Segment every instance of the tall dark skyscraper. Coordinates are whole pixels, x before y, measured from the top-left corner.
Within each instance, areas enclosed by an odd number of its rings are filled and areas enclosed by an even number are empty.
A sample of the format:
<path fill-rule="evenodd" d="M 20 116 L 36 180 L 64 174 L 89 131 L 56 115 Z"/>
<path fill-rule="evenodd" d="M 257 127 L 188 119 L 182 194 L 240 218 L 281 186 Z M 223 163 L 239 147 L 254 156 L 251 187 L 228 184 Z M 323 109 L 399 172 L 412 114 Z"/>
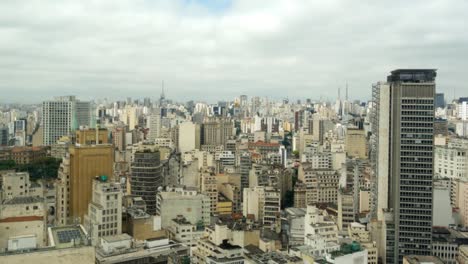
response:
<path fill-rule="evenodd" d="M 252 164 L 251 155 L 249 152 L 246 151 L 241 153 L 240 160 L 240 164 L 241 184 L 241 195 L 243 195 L 243 189 L 249 187 L 249 177 L 250 169 L 252 168 Z"/>
<path fill-rule="evenodd" d="M 131 187 L 131 194 L 134 195 L 141 196 L 146 203 L 148 214 L 153 215 L 156 213 L 156 195 L 157 189 L 163 185 L 163 181 L 160 160 L 160 151 L 153 145 L 140 145 L 136 152 L 134 153 L 131 165 L 131 177 L 130 181 Z"/>
<path fill-rule="evenodd" d="M 444 93 L 436 93 L 435 102 L 435 107 L 438 108 L 444 108 L 446 104 L 444 96 Z"/>
<path fill-rule="evenodd" d="M 388 77 L 386 83 L 379 83 L 374 86 L 373 94 L 376 110 L 374 115 L 373 126 L 376 147 L 374 160 L 375 164 L 374 169 L 377 178 L 376 209 L 379 220 L 383 220 L 385 212 L 392 215 L 393 223 L 387 226 L 392 227 L 392 232 L 387 232 L 387 241 L 386 252 L 382 252 L 387 263 L 401 263 L 404 255 L 430 255 L 432 238 L 433 160 L 434 115 L 435 97 L 435 83 L 436 71 L 431 69 L 393 70 Z"/>

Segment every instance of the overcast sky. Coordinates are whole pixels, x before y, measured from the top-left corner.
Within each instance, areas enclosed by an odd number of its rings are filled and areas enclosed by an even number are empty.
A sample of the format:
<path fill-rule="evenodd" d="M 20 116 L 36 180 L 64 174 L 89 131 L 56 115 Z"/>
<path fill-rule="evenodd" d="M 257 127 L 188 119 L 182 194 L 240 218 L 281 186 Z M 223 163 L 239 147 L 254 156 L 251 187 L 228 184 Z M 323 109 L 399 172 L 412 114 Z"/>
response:
<path fill-rule="evenodd" d="M 395 68 L 438 68 L 437 86 L 449 99 L 468 94 L 468 0 L 415 0 L 387 1 L 365 0 L 283 0 L 170 0 L 166 1 L 146 0 L 0 0 L 0 102 L 37 102 L 54 96 L 73 94 L 85 99 L 92 98 L 158 97 L 164 79 L 167 97 L 178 100 L 225 100 L 243 94 L 281 98 L 335 98 L 339 86 L 344 92 L 345 82 L 349 83 L 350 98 L 370 99 L 372 83 L 385 79 L 388 73 Z"/>

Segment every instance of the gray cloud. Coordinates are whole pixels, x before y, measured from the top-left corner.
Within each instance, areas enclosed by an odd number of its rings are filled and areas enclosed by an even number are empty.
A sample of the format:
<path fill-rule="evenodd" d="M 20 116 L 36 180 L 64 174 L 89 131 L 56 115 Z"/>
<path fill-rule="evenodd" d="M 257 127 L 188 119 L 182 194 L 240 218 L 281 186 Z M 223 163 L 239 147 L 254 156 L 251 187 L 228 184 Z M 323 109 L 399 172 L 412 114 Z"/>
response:
<path fill-rule="evenodd" d="M 107 1 L 3 0 L 0 5 L 0 101 L 37 101 L 57 95 L 75 94 L 83 98 L 99 97 L 120 98 L 127 97 L 158 97 L 161 80 L 165 80 L 168 97 L 180 100 L 194 99 L 203 100 L 227 99 L 243 93 L 262 96 L 318 99 L 335 97 L 337 88 L 349 81 L 351 97 L 365 99 L 370 98 L 370 87 L 373 82 L 385 79 L 387 73 L 395 68 L 423 67 L 439 69 L 438 88 L 452 98 L 454 89 L 458 97 L 467 92 L 465 76 L 468 63 L 468 20 L 465 13 L 468 8 L 468 2 L 463 0 L 397 1 L 355 1 L 335 0 L 321 1 L 299 0 L 266 1 L 242 0 L 232 2 L 227 9 L 218 10 L 186 1 L 111 0 Z"/>

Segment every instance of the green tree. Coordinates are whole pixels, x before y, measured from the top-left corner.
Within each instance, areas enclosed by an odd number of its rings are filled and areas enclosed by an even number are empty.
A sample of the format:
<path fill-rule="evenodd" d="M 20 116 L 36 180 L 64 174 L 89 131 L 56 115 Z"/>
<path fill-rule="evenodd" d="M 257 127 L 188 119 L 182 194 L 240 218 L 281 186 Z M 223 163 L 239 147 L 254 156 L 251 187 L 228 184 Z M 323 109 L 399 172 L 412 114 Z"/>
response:
<path fill-rule="evenodd" d="M 34 181 L 40 179 L 56 179 L 58 176 L 58 170 L 62 159 L 58 159 L 51 157 L 44 157 L 27 164 L 15 166 L 17 170 L 27 172 L 30 174 L 30 179 Z"/>
<path fill-rule="evenodd" d="M 3 160 L 5 161 L 0 161 L 0 170 L 11 170 L 16 168 L 16 164 L 14 160 Z"/>

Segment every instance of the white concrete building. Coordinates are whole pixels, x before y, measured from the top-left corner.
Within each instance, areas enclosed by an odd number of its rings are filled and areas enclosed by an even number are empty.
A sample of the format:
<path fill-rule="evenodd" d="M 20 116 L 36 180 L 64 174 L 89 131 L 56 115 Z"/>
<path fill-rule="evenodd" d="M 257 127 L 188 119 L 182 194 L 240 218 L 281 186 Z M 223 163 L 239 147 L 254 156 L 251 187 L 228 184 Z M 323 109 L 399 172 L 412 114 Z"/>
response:
<path fill-rule="evenodd" d="M 0 251 L 39 248 L 46 245 L 45 227 L 46 213 L 44 206 L 44 202 L 43 198 L 35 197 L 20 196 L 11 199 L 5 200 L 0 204 Z"/>
<path fill-rule="evenodd" d="M 466 121 L 468 118 L 468 102 L 464 101 L 465 102 L 462 102 L 457 105 L 458 111 L 458 116 L 461 120 Z"/>
<path fill-rule="evenodd" d="M 159 191 L 156 195 L 156 214 L 161 216 L 161 224 L 162 228 L 166 228 L 170 225 L 171 221 L 179 215 L 183 215 L 189 223 L 195 224 L 201 221 L 207 226 L 210 222 L 210 218 L 211 206 L 210 199 L 208 196 L 198 193 L 197 188 L 171 187 L 165 187 L 167 189 Z"/>
<path fill-rule="evenodd" d="M 183 122 L 179 124 L 178 133 L 178 148 L 181 153 L 184 153 L 196 149 L 196 126 L 193 122 L 187 121 L 188 122 Z"/>
<path fill-rule="evenodd" d="M 304 226 L 305 222 L 304 217 L 307 211 L 303 208 L 286 208 L 285 211 L 288 222 L 289 229 L 288 232 L 289 244 L 290 246 L 303 245 L 304 243 L 304 234 L 305 230 Z"/>
<path fill-rule="evenodd" d="M 304 222 L 305 230 L 304 234 L 305 238 L 305 245 L 314 244 L 317 235 L 323 237 L 326 242 L 333 242 L 338 243 L 338 228 L 336 224 L 331 220 L 324 216 L 316 206 L 307 206 L 307 211 L 305 217 L 305 224 Z"/>
<path fill-rule="evenodd" d="M 184 245 L 188 247 L 191 251 L 197 246 L 197 241 L 203 237 L 205 232 L 203 225 L 203 223 L 199 223 L 193 224 L 188 221 L 181 215 L 173 219 L 172 220 L 169 227 L 167 228 L 169 239 L 179 242 Z"/>
<path fill-rule="evenodd" d="M 152 142 L 156 141 L 155 140 L 161 136 L 161 117 L 160 113 L 153 113 L 148 116 L 147 117 L 147 127 L 149 130 L 147 139 Z"/>
<path fill-rule="evenodd" d="M 244 188 L 243 193 L 243 213 L 246 217 L 249 214 L 253 214 L 256 221 L 262 222 L 266 226 L 270 226 L 276 222 L 280 213 L 281 207 L 281 196 L 279 190 L 272 187 L 256 186 L 257 187 Z"/>
<path fill-rule="evenodd" d="M 27 172 L 9 172 L 2 175 L 2 191 L 4 195 L 0 196 L 3 199 L 11 199 L 17 197 L 23 197 L 30 196 L 29 191 L 30 184 L 29 175 Z"/>
<path fill-rule="evenodd" d="M 93 181 L 93 190 L 92 199 L 88 207 L 88 213 L 85 217 L 84 221 L 84 225 L 90 237 L 93 244 L 96 245 L 101 237 L 121 234 L 122 226 L 122 194 L 120 184 L 111 182 L 108 182 L 106 176 L 101 176 Z"/>
<path fill-rule="evenodd" d="M 447 146 L 435 146 L 434 163 L 434 168 L 435 176 L 439 178 L 446 178 L 459 179 L 461 178 L 468 179 L 468 148 L 462 145 L 454 143 L 449 142 Z"/>

